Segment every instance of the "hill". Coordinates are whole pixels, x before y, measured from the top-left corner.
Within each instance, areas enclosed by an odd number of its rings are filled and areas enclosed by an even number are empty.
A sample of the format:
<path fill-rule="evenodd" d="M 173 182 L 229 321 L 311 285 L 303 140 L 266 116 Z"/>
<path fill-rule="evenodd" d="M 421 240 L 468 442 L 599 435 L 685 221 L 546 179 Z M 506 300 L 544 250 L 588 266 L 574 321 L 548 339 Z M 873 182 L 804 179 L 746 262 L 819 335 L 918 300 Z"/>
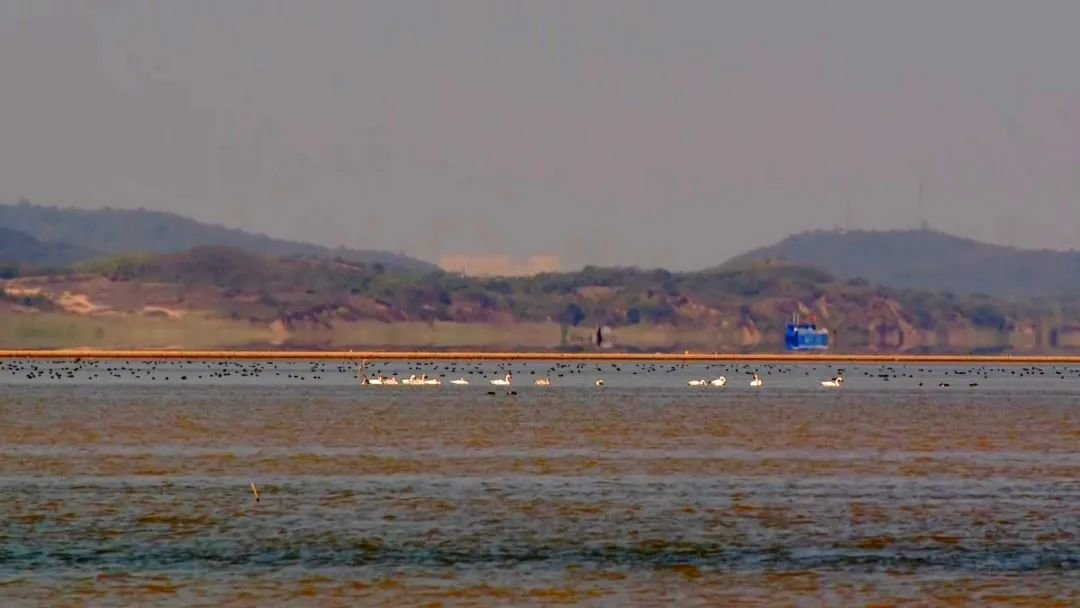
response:
<path fill-rule="evenodd" d="M 65 267 L 75 262 L 99 256 L 102 254 L 89 249 L 64 243 L 54 243 L 44 242 L 22 232 L 0 226 L 0 264 L 19 266 L 44 267 Z"/>
<path fill-rule="evenodd" d="M 893 287 L 949 291 L 956 293 L 981 293 L 999 297 L 1029 297 L 1058 295 L 1071 291 L 1075 294 L 1080 283 L 1080 253 L 1043 250 L 1026 250 L 983 243 L 931 230 L 895 230 L 891 231 L 815 231 L 793 235 L 773 245 L 752 251 L 731 260 L 724 266 L 735 267 L 745 262 L 772 259 L 826 269 L 842 278 L 858 278 Z"/>
<path fill-rule="evenodd" d="M 586 268 L 581 271 L 510 278 L 469 278 L 447 273 L 401 274 L 376 264 L 294 257 L 284 258 L 223 247 L 202 247 L 179 253 L 114 257 L 78 266 L 71 273 L 23 277 L 4 282 L 0 305 L 20 314 L 0 315 L 0 340 L 12 345 L 151 347 L 156 346 L 222 347 L 548 349 L 591 349 L 596 326 L 608 327 L 615 348 L 631 351 L 771 352 L 781 349 L 785 321 L 794 313 L 815 317 L 833 333 L 835 349 L 844 352 L 875 351 L 939 352 L 1044 351 L 1071 347 L 1077 339 L 1080 304 L 1068 299 L 1025 301 L 876 286 L 862 280 L 842 280 L 818 269 L 773 262 L 744 263 L 742 267 L 684 273 L 628 268 Z"/>
<path fill-rule="evenodd" d="M 303 256 L 344 259 L 350 261 L 377 264 L 405 272 L 427 272 L 438 270 L 435 265 L 400 254 L 370 250 L 334 249 L 312 244 L 271 238 L 267 236 L 200 222 L 172 213 L 145 210 L 103 209 L 86 210 L 43 206 L 23 202 L 18 204 L 0 204 L 0 225 L 26 234 L 45 242 L 62 243 L 95 252 L 118 253 L 138 252 L 155 253 L 172 253 L 202 246 L 225 246 L 281 256 Z"/>

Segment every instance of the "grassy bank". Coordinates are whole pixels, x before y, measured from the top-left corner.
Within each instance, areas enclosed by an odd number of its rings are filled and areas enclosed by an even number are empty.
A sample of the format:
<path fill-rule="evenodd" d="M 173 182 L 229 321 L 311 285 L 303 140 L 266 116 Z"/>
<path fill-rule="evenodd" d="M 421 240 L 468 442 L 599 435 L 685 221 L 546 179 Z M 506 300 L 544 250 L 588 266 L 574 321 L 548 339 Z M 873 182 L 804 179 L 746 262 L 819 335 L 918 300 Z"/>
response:
<path fill-rule="evenodd" d="M 206 314 L 188 314 L 180 318 L 134 314 L 87 315 L 57 312 L 0 313 L 0 346 L 10 349 L 47 349 L 70 348 L 111 349 L 261 349 L 308 350 L 511 351 L 594 351 L 591 326 L 572 327 L 549 321 L 486 322 L 418 321 L 387 322 L 374 320 L 340 321 L 324 325 L 305 323 L 297 326 L 223 318 Z M 635 352 L 702 352 L 711 353 L 780 352 L 783 343 L 768 336 L 745 336 L 738 330 L 643 324 L 615 328 L 616 350 Z M 964 329 L 922 342 L 923 348 L 908 349 L 909 353 L 1045 353 L 1054 351 L 1035 344 L 1025 334 L 1004 334 L 988 330 Z M 853 347 L 838 339 L 833 352 L 876 352 L 868 347 Z"/>
<path fill-rule="evenodd" d="M 0 340 L 5 347 L 14 349 L 101 348 L 127 349 L 180 348 L 192 349 L 243 348 L 269 345 L 296 348 L 336 349 L 362 348 L 443 350 L 448 349 L 556 350 L 562 348 L 588 348 L 591 344 L 592 328 L 566 328 L 555 322 L 475 323 L 439 322 L 384 322 L 371 320 L 336 323 L 329 327 L 305 326 L 295 330 L 275 331 L 270 324 L 192 315 L 179 319 L 133 315 L 92 316 L 63 313 L 21 313 L 0 315 Z M 640 350 L 666 349 L 676 345 L 716 350 L 721 343 L 702 339 L 705 334 L 689 329 L 643 325 L 619 331 L 619 339 L 627 345 Z"/>
<path fill-rule="evenodd" d="M 23 313 L 0 315 L 0 340 L 8 348 L 210 348 L 235 347 L 269 341 L 271 336 L 268 328 L 243 322 L 199 316 L 189 316 L 181 320 L 130 315 L 90 316 L 61 313 Z"/>

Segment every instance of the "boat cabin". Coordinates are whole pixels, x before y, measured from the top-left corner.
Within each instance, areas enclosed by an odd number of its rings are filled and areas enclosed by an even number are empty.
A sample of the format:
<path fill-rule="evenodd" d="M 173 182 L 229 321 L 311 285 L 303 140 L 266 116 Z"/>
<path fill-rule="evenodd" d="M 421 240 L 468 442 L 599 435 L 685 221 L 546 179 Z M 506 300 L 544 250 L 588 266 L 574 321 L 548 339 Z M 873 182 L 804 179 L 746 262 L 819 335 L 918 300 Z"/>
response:
<path fill-rule="evenodd" d="M 829 347 L 829 335 L 828 330 L 823 328 L 819 329 L 814 323 L 801 322 L 796 315 L 787 325 L 785 333 L 785 347 L 790 351 L 824 350 Z"/>

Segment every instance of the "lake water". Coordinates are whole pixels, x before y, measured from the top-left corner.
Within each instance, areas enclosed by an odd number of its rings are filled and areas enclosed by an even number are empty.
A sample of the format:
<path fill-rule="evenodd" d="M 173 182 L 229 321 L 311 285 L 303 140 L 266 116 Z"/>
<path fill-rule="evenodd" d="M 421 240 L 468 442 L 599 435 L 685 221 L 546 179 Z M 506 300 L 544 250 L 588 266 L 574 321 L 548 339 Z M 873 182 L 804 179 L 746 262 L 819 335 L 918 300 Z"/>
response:
<path fill-rule="evenodd" d="M 468 378 L 470 386 L 360 386 L 352 364 L 292 362 L 2 362 L 0 408 L 0 606 L 119 605 L 429 605 L 732 606 L 908 604 L 913 605 L 1080 605 L 1080 369 L 1064 367 L 786 366 L 600 365 L 398 363 L 369 366 L 368 373 Z M 688 379 L 728 377 L 725 389 L 688 387 Z M 513 395 L 486 380 L 514 373 Z M 838 391 L 818 384 L 842 369 L 846 382 Z M 554 387 L 531 387 L 532 380 L 549 372 Z M 766 384 L 751 390 L 748 373 L 757 370 Z"/>

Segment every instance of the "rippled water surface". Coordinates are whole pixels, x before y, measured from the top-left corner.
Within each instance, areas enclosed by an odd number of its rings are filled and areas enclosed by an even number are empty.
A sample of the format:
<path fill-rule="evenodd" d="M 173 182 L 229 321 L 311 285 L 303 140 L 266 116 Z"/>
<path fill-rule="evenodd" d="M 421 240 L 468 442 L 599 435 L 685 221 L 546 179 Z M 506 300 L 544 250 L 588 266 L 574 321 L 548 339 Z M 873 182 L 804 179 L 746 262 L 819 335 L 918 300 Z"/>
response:
<path fill-rule="evenodd" d="M 845 387 L 829 391 L 818 383 L 841 370 L 824 366 L 523 365 L 404 364 L 369 366 L 369 373 L 468 378 L 470 386 L 359 386 L 353 366 L 318 363 L 8 362 L 0 376 L 0 605 L 611 605 L 1080 605 L 1080 373 L 1072 368 L 845 367 Z M 725 389 L 687 387 L 687 379 L 728 377 Z M 487 383 L 508 370 L 514 373 L 513 394 Z M 747 373 L 760 371 L 766 386 L 751 390 Z M 550 372 L 552 388 L 530 386 Z"/>

